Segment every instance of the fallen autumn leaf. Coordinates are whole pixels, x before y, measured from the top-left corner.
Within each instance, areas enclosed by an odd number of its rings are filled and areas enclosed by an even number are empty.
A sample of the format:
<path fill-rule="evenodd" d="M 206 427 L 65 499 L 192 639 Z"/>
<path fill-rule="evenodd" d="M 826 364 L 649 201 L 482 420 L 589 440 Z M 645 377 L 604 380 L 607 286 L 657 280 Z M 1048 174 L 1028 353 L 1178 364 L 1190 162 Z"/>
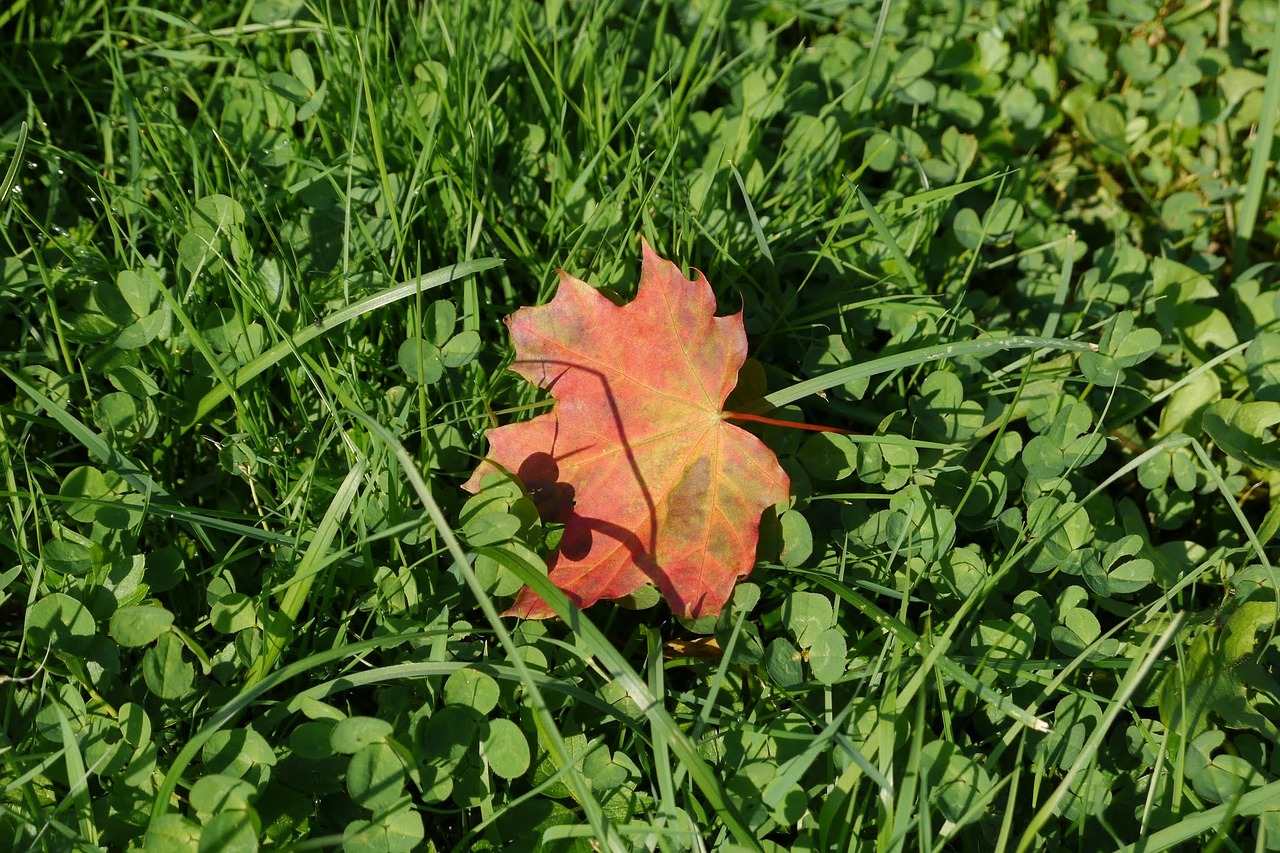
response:
<path fill-rule="evenodd" d="M 558 551 L 550 560 L 550 579 L 581 607 L 632 593 L 646 583 L 654 582 L 677 614 L 693 618 L 720 612 L 738 579 L 753 569 L 761 512 L 789 496 L 789 480 L 773 453 L 758 438 L 724 419 L 723 406 L 747 353 L 742 313 L 716 318 L 713 290 L 701 272 L 691 281 L 644 242 L 640 284 L 634 301 L 618 307 L 586 283 L 562 271 L 559 291 L 547 305 L 521 308 L 506 319 L 517 355 L 511 369 L 550 392 L 557 403 L 552 411 L 531 420 L 490 430 L 490 453 L 463 487 L 478 492 L 483 475 L 500 467 L 518 475 L 537 502 L 544 519 L 566 524 Z M 526 587 L 505 615 L 542 619 L 554 615 L 548 605 Z"/>

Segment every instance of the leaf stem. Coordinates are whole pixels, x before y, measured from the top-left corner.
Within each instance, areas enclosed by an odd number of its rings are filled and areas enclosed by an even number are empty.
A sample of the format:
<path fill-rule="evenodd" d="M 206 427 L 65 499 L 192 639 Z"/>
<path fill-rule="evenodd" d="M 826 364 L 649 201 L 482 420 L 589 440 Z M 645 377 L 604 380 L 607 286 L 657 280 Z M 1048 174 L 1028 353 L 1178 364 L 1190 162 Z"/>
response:
<path fill-rule="evenodd" d="M 741 420 L 761 423 L 788 428 L 822 432 L 829 432 L 849 435 L 856 434 L 862 434 L 855 431 L 824 425 L 803 423 L 772 418 L 756 414 L 740 413 L 726 411 L 722 413 L 722 418 L 726 420 Z"/>

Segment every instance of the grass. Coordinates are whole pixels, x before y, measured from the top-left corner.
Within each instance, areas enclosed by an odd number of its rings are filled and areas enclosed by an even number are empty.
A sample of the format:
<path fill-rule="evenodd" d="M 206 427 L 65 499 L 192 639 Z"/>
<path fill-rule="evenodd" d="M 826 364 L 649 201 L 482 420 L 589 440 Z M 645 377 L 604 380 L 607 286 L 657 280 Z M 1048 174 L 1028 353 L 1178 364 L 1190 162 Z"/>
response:
<path fill-rule="evenodd" d="M 0 834 L 21 849 L 479 849 L 956 850 L 1274 848 L 1277 725 L 1275 536 L 1280 340 L 1274 301 L 1275 188 L 1257 154 L 1276 122 L 1276 52 L 1263 3 L 1224 17 L 1208 6 L 783 3 L 187 3 L 122 7 L 74 0 L 1 12 L 0 251 L 0 501 Z M 742 309 L 752 352 L 731 409 L 850 431 L 845 435 L 752 424 L 791 476 L 793 497 L 764 515 L 757 567 L 718 618 L 680 621 L 651 593 L 579 611 L 545 576 L 557 534 L 515 482 L 464 493 L 489 428 L 545 412 L 546 396 L 514 374 L 503 315 L 552 297 L 558 267 L 628 300 L 638 279 L 639 234 L 684 268 L 703 269 L 723 306 Z M 560 618 L 522 623 L 498 615 L 522 584 L 541 594 Z"/>

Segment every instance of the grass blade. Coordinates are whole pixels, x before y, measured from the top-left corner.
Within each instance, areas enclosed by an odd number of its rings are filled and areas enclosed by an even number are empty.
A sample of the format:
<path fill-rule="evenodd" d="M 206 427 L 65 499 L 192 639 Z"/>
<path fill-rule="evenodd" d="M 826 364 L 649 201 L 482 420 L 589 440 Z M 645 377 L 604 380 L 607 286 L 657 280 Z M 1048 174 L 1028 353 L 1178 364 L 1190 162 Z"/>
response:
<path fill-rule="evenodd" d="M 981 357 L 1003 351 L 1015 349 L 1055 349 L 1082 352 L 1097 351 L 1096 345 L 1067 339 L 1026 336 L 1008 336 L 987 338 L 947 344 L 941 344 L 878 358 L 803 381 L 768 395 L 743 407 L 746 413 L 763 413 L 855 380 L 936 361 L 963 356 Z"/>
<path fill-rule="evenodd" d="M 1280 16 L 1276 16 L 1271 42 L 1266 80 L 1261 108 L 1253 135 L 1253 146 L 1250 156 L 1250 163 L 1236 227 L 1234 253 L 1237 271 L 1243 271 L 1248 265 L 1249 249 L 1267 182 L 1268 171 L 1274 161 L 1271 154 L 1275 144 L 1275 131 L 1280 114 Z"/>
<path fill-rule="evenodd" d="M 537 683 L 520 654 L 514 641 L 489 597 L 476 577 L 466 553 L 418 470 L 412 457 L 399 441 L 383 426 L 363 413 L 356 412 L 352 415 L 393 451 L 407 479 L 435 524 L 438 532 L 455 562 L 528 693 L 542 731 L 547 737 L 552 755 L 561 768 L 575 766 L 578 759 L 571 754 L 542 695 Z M 583 809 L 598 841 L 611 850 L 625 850 L 626 846 L 604 813 L 588 782 L 577 771 L 568 773 L 566 781 Z M 564 605 L 569 606 L 566 598 L 560 593 Z M 539 573 L 530 567 L 534 576 Z"/>
<path fill-rule="evenodd" d="M 250 687 L 264 678 L 273 668 L 293 637 L 295 625 L 317 575 L 317 567 L 328 559 L 330 547 L 355 496 L 366 469 L 366 463 L 362 460 L 351 468 L 333 498 L 302 558 L 298 563 L 292 580 L 286 589 L 278 611 L 272 614 L 264 628 L 264 647 L 247 674 L 246 685 Z"/>
<path fill-rule="evenodd" d="M 1180 630 L 1184 618 L 1184 614 L 1175 614 L 1163 631 L 1155 637 L 1153 645 L 1147 653 L 1133 658 L 1130 666 L 1101 722 L 1091 733 L 1074 761 L 1050 796 L 1044 801 L 1025 829 L 1016 849 L 1018 853 L 1028 850 L 1036 843 L 1038 833 L 1067 795 L 1072 782 L 1096 757 L 1100 745 L 1110 732 L 1112 726 L 1122 713 L 1127 713 L 1128 702 L 1159 658 L 1164 648 Z"/>
<path fill-rule="evenodd" d="M 407 297 L 457 281 L 501 265 L 503 261 L 499 258 L 483 258 L 476 260 L 463 262 L 431 272 L 364 298 L 323 318 L 321 325 L 310 324 L 243 365 L 233 375 L 229 384 L 219 384 L 203 396 L 183 428 L 183 432 L 189 431 L 233 392 L 244 387 L 260 374 L 287 357 L 312 340 L 346 323 Z"/>

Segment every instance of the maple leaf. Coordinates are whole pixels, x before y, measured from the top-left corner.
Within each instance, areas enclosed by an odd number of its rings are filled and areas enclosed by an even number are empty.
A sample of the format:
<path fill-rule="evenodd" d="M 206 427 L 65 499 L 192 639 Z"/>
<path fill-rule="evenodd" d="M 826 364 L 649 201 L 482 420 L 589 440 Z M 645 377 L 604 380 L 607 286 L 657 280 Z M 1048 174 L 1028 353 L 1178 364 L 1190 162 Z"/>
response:
<path fill-rule="evenodd" d="M 588 284 L 561 270 L 557 295 L 545 306 L 521 308 L 506 319 L 517 355 L 511 369 L 550 392 L 556 402 L 552 411 L 526 422 L 497 427 L 489 432 L 490 453 L 463 487 L 477 493 L 483 476 L 501 467 L 520 477 L 546 520 L 565 523 L 558 552 L 549 560 L 550 579 L 580 607 L 629 594 L 652 581 L 678 614 L 692 619 L 721 611 L 737 579 L 752 571 L 762 511 L 789 496 L 789 479 L 772 452 L 758 438 L 725 420 L 723 406 L 746 356 L 747 342 L 741 314 L 716 318 L 714 293 L 701 272 L 692 281 L 644 242 L 640 284 L 634 301 L 618 307 Z M 525 587 L 505 615 L 544 619 L 555 614 L 541 598 Z"/>

